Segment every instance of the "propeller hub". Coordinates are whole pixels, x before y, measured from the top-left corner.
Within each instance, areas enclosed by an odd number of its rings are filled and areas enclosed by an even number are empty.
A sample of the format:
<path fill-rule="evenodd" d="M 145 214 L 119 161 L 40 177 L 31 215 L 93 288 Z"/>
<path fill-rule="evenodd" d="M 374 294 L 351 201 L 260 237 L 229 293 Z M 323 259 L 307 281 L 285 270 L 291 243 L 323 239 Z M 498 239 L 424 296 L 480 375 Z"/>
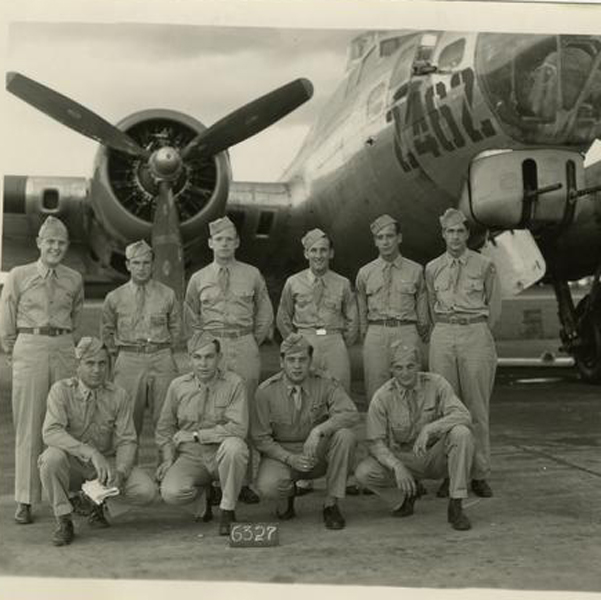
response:
<path fill-rule="evenodd" d="M 150 158 L 149 163 L 150 168 L 153 175 L 157 180 L 164 180 L 171 181 L 176 179 L 180 174 L 182 167 L 182 161 L 179 153 L 175 148 L 168 146 L 164 146 L 153 153 Z"/>

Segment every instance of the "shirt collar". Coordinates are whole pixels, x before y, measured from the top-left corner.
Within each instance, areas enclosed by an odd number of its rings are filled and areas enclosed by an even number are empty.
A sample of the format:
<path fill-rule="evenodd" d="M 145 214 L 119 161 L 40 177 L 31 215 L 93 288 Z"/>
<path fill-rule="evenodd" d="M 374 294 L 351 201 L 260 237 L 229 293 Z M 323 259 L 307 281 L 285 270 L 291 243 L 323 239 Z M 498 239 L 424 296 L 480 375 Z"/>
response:
<path fill-rule="evenodd" d="M 403 398 L 407 392 L 415 391 L 417 397 L 419 397 L 422 391 L 423 385 L 423 381 L 422 372 L 419 372 L 417 378 L 416 385 L 412 388 L 405 388 L 400 385 L 394 377 L 393 380 L 393 387 Z"/>
<path fill-rule="evenodd" d="M 222 266 L 224 266 L 231 270 L 237 262 L 235 258 L 233 260 L 226 265 L 220 265 L 218 262 L 214 260 L 210 265 L 210 266 L 215 274 L 218 274 Z"/>
<path fill-rule="evenodd" d="M 449 251 L 445 252 L 446 261 L 447 265 L 448 265 L 452 264 L 454 260 L 460 261 L 459 262 L 464 266 L 466 265 L 468 257 L 468 251 L 467 249 L 457 258 L 453 256 L 448 252 Z"/>
<path fill-rule="evenodd" d="M 48 267 L 42 262 L 41 257 L 37 262 L 37 270 L 41 277 L 45 279 L 47 277 L 48 273 L 54 270 L 56 273 L 56 268 L 52 269 Z"/>
<path fill-rule="evenodd" d="M 216 376 L 208 382 L 203 382 L 198 379 L 194 373 L 193 375 L 193 379 L 200 390 L 206 387 L 210 389 L 213 387 L 218 380 L 224 379 L 224 374 L 222 369 L 218 367 L 217 371 Z"/>
<path fill-rule="evenodd" d="M 307 276 L 310 283 L 314 283 L 314 282 L 317 278 L 313 272 L 310 268 L 308 269 L 307 270 Z M 323 273 L 320 277 L 324 283 L 325 283 L 328 272 L 329 274 L 329 269 Z"/>
<path fill-rule="evenodd" d="M 145 284 L 141 286 L 135 283 L 134 283 L 132 279 L 131 279 L 126 283 L 130 286 L 131 290 L 135 292 L 136 290 L 140 288 L 149 289 L 150 285 L 151 285 L 152 279 L 148 280 Z"/>
<path fill-rule="evenodd" d="M 400 269 L 402 265 L 403 261 L 403 257 L 401 253 L 392 261 L 388 261 L 384 260 L 381 256 L 377 258 L 380 262 L 380 265 L 383 267 L 387 265 L 391 264 L 397 268 Z"/>
<path fill-rule="evenodd" d="M 102 386 L 93 390 L 84 384 L 82 380 L 78 378 L 78 391 L 83 400 L 87 402 L 90 400 L 94 391 L 98 391 L 104 387 Z"/>

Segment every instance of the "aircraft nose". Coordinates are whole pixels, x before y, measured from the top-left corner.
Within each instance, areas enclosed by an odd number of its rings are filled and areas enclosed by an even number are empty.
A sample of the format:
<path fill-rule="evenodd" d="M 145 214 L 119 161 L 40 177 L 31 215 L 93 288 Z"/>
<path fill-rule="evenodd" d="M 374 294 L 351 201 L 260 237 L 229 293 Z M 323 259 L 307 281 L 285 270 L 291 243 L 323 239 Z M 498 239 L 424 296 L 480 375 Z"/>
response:
<path fill-rule="evenodd" d="M 502 127 L 514 138 L 525 143 L 547 143 L 563 145 L 577 145 L 590 143 L 601 134 L 601 36 L 567 36 L 496 34 L 480 34 L 477 45 L 476 62 L 479 81 L 492 109 L 496 114 Z"/>

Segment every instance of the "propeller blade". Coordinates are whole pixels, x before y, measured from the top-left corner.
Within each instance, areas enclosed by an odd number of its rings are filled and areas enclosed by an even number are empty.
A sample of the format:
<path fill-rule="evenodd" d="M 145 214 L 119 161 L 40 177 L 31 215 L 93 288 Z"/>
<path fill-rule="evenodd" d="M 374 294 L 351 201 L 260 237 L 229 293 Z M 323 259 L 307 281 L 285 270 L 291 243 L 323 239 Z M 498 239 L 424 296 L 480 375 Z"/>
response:
<path fill-rule="evenodd" d="M 148 158 L 150 153 L 141 147 L 125 133 L 93 112 L 71 99 L 19 73 L 9 72 L 6 77 L 6 89 L 19 98 L 52 118 L 77 132 L 93 139 L 108 147 L 136 156 Z"/>
<path fill-rule="evenodd" d="M 159 183 L 159 191 L 151 235 L 151 241 L 154 252 L 154 270 L 153 277 L 157 280 L 174 289 L 179 303 L 183 303 L 184 293 L 184 264 L 182 240 L 179 225 L 179 219 L 173 196 L 169 182 L 163 181 Z"/>
<path fill-rule="evenodd" d="M 214 155 L 253 136 L 282 118 L 312 97 L 313 93 L 313 85 L 308 79 L 297 79 L 239 108 L 217 122 L 194 138 L 186 147 L 182 153 L 184 159 L 193 153 L 197 154 Z"/>

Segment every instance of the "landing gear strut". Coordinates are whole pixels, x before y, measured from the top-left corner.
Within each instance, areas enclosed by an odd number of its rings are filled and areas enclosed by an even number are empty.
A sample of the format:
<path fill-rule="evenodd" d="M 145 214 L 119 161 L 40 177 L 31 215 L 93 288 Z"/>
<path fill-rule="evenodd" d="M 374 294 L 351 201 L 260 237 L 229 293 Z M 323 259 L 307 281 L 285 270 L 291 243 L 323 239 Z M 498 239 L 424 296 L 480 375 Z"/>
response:
<path fill-rule="evenodd" d="M 560 334 L 564 350 L 573 356 L 579 372 L 583 380 L 592 383 L 601 383 L 601 264 L 596 270 L 590 292 L 574 307 L 571 291 L 566 281 L 553 278 L 553 285 L 559 308 L 559 317 L 562 327 Z"/>

